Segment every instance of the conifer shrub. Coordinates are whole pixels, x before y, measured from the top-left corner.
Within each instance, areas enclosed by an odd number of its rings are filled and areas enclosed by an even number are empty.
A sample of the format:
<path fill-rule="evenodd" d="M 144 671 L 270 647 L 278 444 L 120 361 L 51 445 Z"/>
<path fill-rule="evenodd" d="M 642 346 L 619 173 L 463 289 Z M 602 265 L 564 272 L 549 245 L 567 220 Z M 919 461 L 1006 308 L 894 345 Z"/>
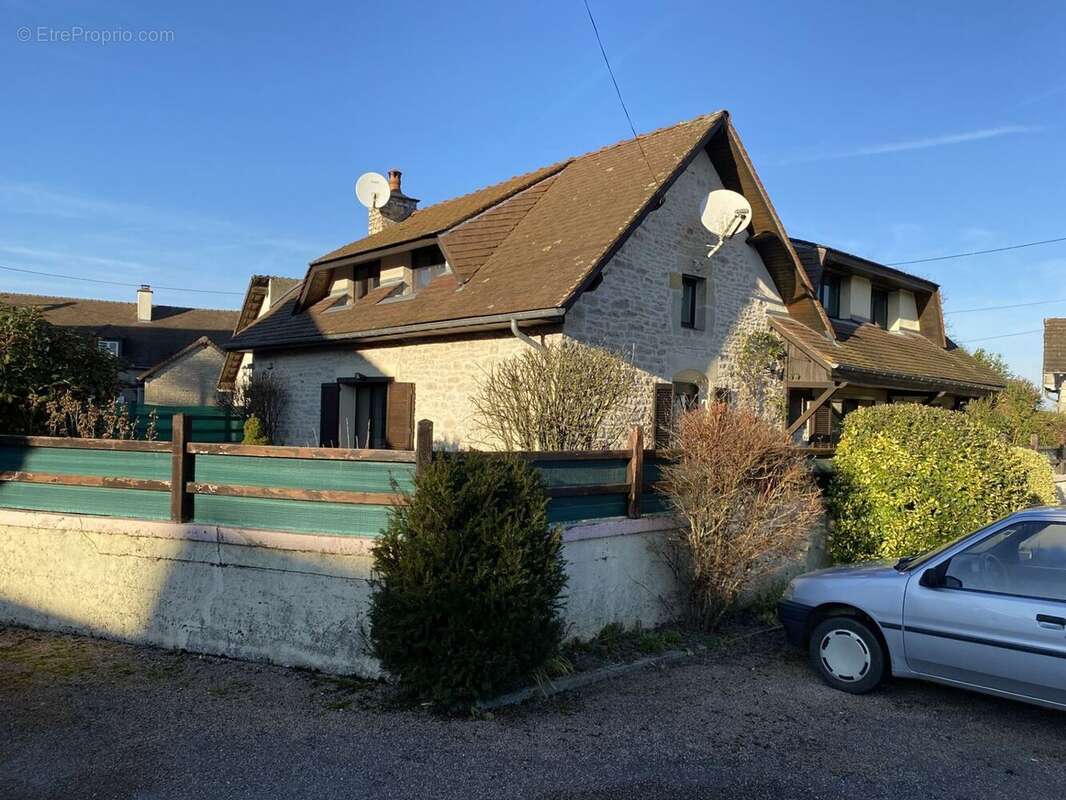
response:
<path fill-rule="evenodd" d="M 374 655 L 402 687 L 416 697 L 449 708 L 461 707 L 508 689 L 542 668 L 556 655 L 565 629 L 561 614 L 566 579 L 561 551 L 561 533 L 549 526 L 546 515 L 547 499 L 539 473 L 528 465 L 515 459 L 469 453 L 435 460 L 416 477 L 414 493 L 391 510 L 388 526 L 375 546 L 369 637 Z"/>
<path fill-rule="evenodd" d="M 993 430 L 964 413 L 914 404 L 889 404 L 858 409 L 847 416 L 834 460 L 835 471 L 827 494 L 834 527 L 829 543 L 831 555 L 838 563 L 918 554 L 1030 504 L 1029 476 L 1010 447 Z"/>
<path fill-rule="evenodd" d="M 247 418 L 243 427 L 243 436 L 242 443 L 249 445 L 268 445 L 271 443 L 269 437 L 265 434 L 262 424 L 257 416 L 253 415 Z"/>
<path fill-rule="evenodd" d="M 1019 464 L 1019 468 L 1026 476 L 1029 499 L 1032 504 L 1050 505 L 1058 502 L 1053 472 L 1050 463 L 1044 455 L 1032 449 L 1021 447 L 1013 447 L 1013 452 Z"/>

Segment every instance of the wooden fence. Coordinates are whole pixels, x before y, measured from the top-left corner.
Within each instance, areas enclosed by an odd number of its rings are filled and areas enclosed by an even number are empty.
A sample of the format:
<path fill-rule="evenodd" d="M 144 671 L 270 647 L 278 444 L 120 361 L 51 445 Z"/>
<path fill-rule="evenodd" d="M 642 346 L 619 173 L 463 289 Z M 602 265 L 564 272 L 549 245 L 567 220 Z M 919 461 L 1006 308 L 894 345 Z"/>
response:
<path fill-rule="evenodd" d="M 415 472 L 434 458 L 462 456 L 432 451 L 432 423 L 423 420 L 418 427 L 417 451 L 261 446 L 193 441 L 191 417 L 175 413 L 171 442 L 12 436 L 0 436 L 0 507 L 178 521 L 228 526 L 353 535 L 376 535 L 385 524 L 389 507 L 403 500 L 403 492 L 412 489 Z M 662 498 L 655 491 L 663 458 L 644 447 L 639 429 L 634 429 L 628 449 L 580 452 L 529 452 L 514 454 L 531 462 L 542 473 L 550 500 L 549 519 L 556 523 L 616 516 L 636 517 L 664 509 Z"/>
<path fill-rule="evenodd" d="M 153 414 L 155 415 L 156 440 L 168 442 L 172 437 L 174 415 L 182 414 L 191 420 L 191 436 L 193 441 L 204 442 L 237 443 L 242 442 L 244 419 L 224 408 L 212 406 L 168 406 L 131 403 L 128 407 L 129 414 L 136 422 L 137 438 L 144 438 Z"/>

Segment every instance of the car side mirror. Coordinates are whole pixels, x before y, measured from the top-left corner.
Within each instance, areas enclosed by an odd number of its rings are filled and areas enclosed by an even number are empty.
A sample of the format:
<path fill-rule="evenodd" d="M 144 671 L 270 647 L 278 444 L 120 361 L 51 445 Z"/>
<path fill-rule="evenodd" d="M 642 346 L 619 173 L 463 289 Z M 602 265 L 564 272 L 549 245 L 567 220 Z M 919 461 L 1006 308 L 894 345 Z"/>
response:
<path fill-rule="evenodd" d="M 942 588 L 944 585 L 944 579 L 938 568 L 932 568 L 924 571 L 920 577 L 919 584 L 926 588 Z"/>

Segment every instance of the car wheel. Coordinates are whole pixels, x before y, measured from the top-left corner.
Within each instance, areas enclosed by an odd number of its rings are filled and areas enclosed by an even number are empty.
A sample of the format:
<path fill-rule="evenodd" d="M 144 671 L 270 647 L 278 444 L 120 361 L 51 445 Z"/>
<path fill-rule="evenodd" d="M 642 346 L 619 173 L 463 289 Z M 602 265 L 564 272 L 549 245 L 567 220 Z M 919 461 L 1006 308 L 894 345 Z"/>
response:
<path fill-rule="evenodd" d="M 827 684 L 836 689 L 855 694 L 862 694 L 873 690 L 881 683 L 885 672 L 885 654 L 878 638 L 868 626 L 859 620 L 848 617 L 835 617 L 823 621 L 813 630 L 810 640 L 810 657 L 812 665 Z"/>

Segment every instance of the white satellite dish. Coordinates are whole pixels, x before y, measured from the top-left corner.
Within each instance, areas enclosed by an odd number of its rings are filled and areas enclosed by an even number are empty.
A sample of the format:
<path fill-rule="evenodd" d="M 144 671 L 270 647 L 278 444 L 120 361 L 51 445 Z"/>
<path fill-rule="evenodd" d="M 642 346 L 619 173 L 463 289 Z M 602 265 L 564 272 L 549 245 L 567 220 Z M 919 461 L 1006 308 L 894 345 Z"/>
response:
<path fill-rule="evenodd" d="M 701 204 L 700 213 L 701 222 L 709 231 L 717 236 L 718 240 L 709 252 L 708 257 L 713 256 L 728 240 L 748 227 L 752 217 L 752 208 L 742 194 L 724 189 L 710 192 Z"/>
<path fill-rule="evenodd" d="M 360 176 L 355 185 L 355 191 L 357 198 L 361 204 L 369 208 L 381 208 L 387 203 L 391 195 L 391 190 L 387 179 L 379 173 L 369 172 Z"/>

